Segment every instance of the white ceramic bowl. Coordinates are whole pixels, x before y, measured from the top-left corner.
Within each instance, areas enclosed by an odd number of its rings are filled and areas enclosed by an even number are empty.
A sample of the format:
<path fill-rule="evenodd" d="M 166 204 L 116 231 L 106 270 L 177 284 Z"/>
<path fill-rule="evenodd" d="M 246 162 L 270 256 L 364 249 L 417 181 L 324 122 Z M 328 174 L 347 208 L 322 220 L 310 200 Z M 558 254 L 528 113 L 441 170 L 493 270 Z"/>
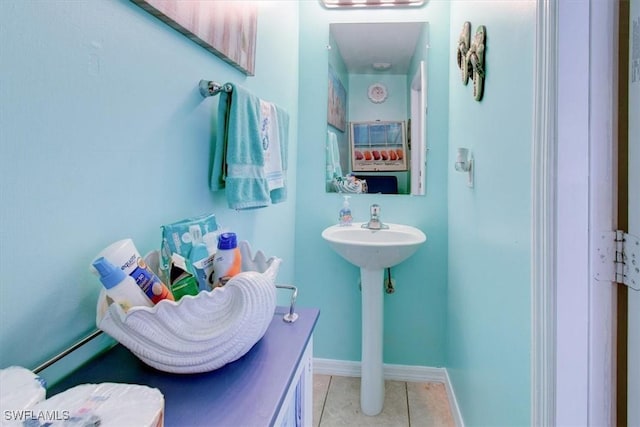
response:
<path fill-rule="evenodd" d="M 261 339 L 273 318 L 276 304 L 276 294 L 275 281 L 281 260 L 275 257 L 267 259 L 260 250 L 253 256 L 248 242 L 239 242 L 242 258 L 243 272 L 235 276 L 223 287 L 200 293 L 196 296 L 185 295 L 179 302 L 164 300 L 152 307 L 135 307 L 126 312 L 117 304 L 109 304 L 104 290 L 99 296 L 96 322 L 98 327 L 130 350 L 146 364 L 162 371 L 176 373 L 195 373 L 212 371 L 238 359 L 251 349 L 255 343 Z"/>

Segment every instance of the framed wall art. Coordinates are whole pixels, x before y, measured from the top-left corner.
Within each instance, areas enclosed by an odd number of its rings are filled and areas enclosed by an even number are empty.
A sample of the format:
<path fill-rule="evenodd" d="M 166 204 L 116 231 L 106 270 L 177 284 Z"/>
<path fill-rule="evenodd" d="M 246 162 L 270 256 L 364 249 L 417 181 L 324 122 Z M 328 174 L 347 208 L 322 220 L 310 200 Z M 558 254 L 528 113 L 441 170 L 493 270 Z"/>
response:
<path fill-rule="evenodd" d="M 328 105 L 327 118 L 328 124 L 343 132 L 346 130 L 346 90 L 331 66 L 329 68 L 328 95 Z"/>
<path fill-rule="evenodd" d="M 232 65 L 247 75 L 253 76 L 255 72 L 255 52 L 257 32 L 257 7 L 255 2 L 243 1 L 192 1 L 170 0 L 130 0 L 135 4 L 147 11 L 198 44 Z"/>
<path fill-rule="evenodd" d="M 370 122 L 350 122 L 350 142 L 352 158 L 352 170 L 373 172 L 378 171 L 407 171 L 407 148 L 406 127 L 404 121 L 372 121 Z"/>

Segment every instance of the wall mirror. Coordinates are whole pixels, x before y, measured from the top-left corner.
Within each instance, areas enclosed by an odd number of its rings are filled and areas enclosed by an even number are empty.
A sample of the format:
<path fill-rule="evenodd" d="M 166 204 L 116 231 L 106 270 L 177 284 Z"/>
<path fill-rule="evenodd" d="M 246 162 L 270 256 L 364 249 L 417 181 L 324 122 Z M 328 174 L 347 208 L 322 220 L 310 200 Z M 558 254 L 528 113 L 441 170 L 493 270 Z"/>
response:
<path fill-rule="evenodd" d="M 395 23 L 331 23 L 328 51 L 328 88 L 326 154 L 326 191 L 331 192 L 425 195 L 427 99 L 426 68 L 428 37 L 428 22 L 399 22 Z"/>

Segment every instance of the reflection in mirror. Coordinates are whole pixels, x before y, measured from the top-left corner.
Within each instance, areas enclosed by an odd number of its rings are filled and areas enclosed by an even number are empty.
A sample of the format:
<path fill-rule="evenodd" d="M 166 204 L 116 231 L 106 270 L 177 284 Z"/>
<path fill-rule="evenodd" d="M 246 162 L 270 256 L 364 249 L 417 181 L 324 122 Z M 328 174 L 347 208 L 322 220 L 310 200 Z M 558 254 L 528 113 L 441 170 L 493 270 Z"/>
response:
<path fill-rule="evenodd" d="M 326 190 L 330 192 L 404 194 L 421 195 L 425 193 L 426 139 L 426 79 L 425 68 L 428 40 L 428 24 L 424 22 L 404 22 L 400 23 L 362 23 L 330 24 L 330 39 L 328 59 L 328 93 L 326 154 Z"/>

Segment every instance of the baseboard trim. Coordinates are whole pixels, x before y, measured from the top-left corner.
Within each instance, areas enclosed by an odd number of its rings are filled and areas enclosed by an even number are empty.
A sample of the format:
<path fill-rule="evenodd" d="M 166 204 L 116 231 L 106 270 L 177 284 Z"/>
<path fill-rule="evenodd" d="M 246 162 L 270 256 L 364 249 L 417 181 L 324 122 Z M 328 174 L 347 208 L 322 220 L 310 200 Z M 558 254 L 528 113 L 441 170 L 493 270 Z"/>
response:
<path fill-rule="evenodd" d="M 452 384 L 449 377 L 448 371 L 445 369 L 446 380 L 444 384 L 447 392 L 448 399 L 449 399 L 452 416 L 457 427 L 464 427 L 464 424 L 462 416 Z"/>
<path fill-rule="evenodd" d="M 464 427 L 463 420 L 447 370 L 443 368 L 421 366 L 384 364 L 383 367 L 383 374 L 385 379 L 389 380 L 413 382 L 436 382 L 444 384 L 450 404 L 453 418 L 457 427 Z M 361 363 L 357 361 L 349 361 L 318 358 L 313 358 L 313 373 L 321 375 L 329 375 L 353 377 L 360 377 L 361 373 Z"/>
<path fill-rule="evenodd" d="M 439 368 L 420 366 L 385 364 L 383 366 L 384 378 L 390 380 L 417 382 L 433 382 L 446 383 L 446 372 L 444 368 Z M 361 373 L 361 363 L 358 361 L 348 361 L 318 358 L 314 358 L 314 373 L 318 374 L 356 377 L 360 377 Z"/>
<path fill-rule="evenodd" d="M 331 375 L 353 377 L 360 377 L 361 373 L 360 362 L 317 358 L 313 358 L 313 373 L 323 375 Z"/>

